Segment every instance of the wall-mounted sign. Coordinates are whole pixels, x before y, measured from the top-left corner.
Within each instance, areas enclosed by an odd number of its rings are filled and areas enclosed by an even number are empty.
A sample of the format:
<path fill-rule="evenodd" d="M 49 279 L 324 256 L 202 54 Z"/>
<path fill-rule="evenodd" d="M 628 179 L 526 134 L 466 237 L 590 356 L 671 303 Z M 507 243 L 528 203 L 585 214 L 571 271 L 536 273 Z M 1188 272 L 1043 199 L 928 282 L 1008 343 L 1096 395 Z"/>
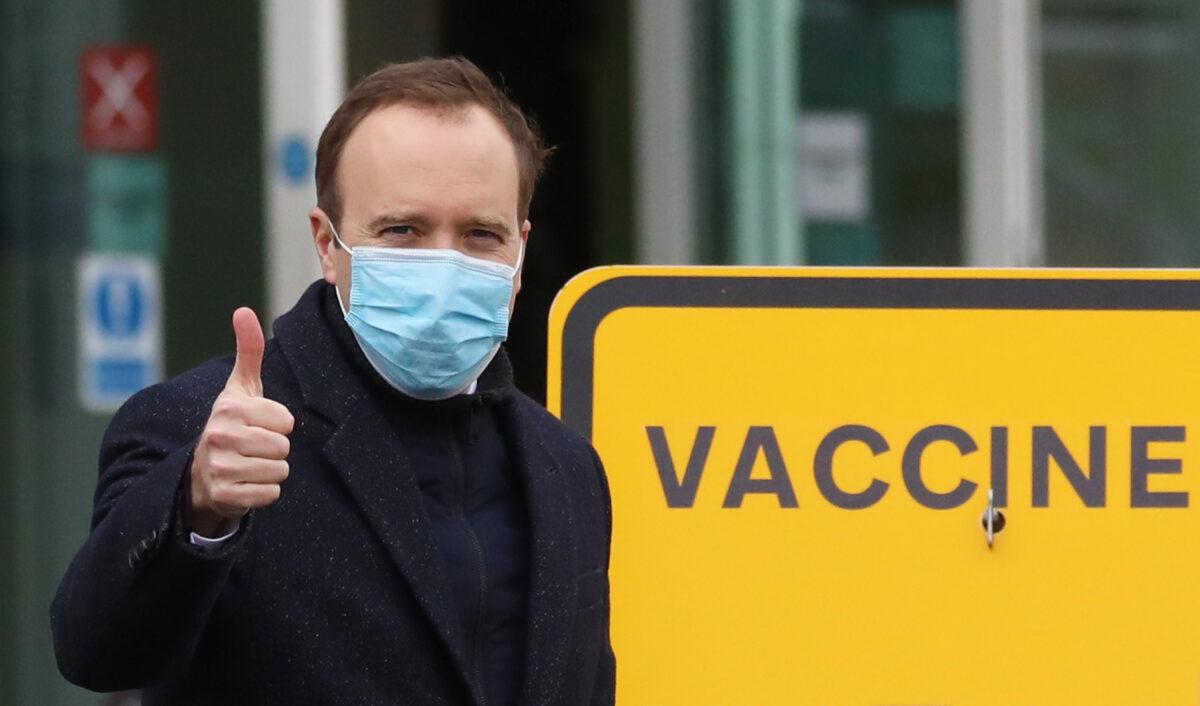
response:
<path fill-rule="evenodd" d="M 1200 273 L 1184 271 L 1127 271 L 661 268 L 617 267 L 588 271 L 567 284 L 551 311 L 548 402 L 552 411 L 594 443 L 607 468 L 613 500 L 612 635 L 619 666 L 619 704 L 940 704 L 953 705 L 1195 704 L 1200 682 L 1200 608 L 1193 588 L 1200 583 L 1200 516 L 1191 506 L 1200 485 Z"/>
<path fill-rule="evenodd" d="M 803 218 L 810 221 L 845 222 L 855 223 L 867 220 L 871 212 L 870 167 L 870 130 L 865 113 L 812 111 L 803 113 L 799 120 L 798 153 L 800 201 L 803 206 Z"/>
<path fill-rule="evenodd" d="M 158 261 L 145 257 L 90 254 L 80 260 L 78 268 L 78 319 L 80 402 L 85 409 L 95 412 L 114 412 L 129 396 L 143 388 L 162 379 L 162 318 Z"/>
<path fill-rule="evenodd" d="M 118 155 L 99 154 L 86 159 L 86 211 L 89 250 L 97 252 L 161 255 L 166 245 L 168 225 L 168 202 L 166 169 L 162 159 L 152 155 Z"/>
<path fill-rule="evenodd" d="M 80 62 L 82 101 L 81 128 L 84 147 L 86 151 L 146 152 L 158 149 L 160 129 L 156 55 L 151 48 L 139 45 L 105 45 L 91 47 L 82 54 Z"/>
<path fill-rule="evenodd" d="M 278 155 L 280 174 L 287 183 L 294 186 L 307 186 L 313 181 L 312 162 L 307 141 L 300 135 L 294 134 L 286 137 L 281 141 L 278 150 Z"/>

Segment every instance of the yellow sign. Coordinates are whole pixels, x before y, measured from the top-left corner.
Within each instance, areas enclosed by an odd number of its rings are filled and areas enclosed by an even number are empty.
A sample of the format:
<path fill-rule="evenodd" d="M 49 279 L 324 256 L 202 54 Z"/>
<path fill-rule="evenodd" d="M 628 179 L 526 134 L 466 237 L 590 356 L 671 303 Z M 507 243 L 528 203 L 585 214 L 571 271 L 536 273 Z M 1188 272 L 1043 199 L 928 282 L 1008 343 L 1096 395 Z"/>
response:
<path fill-rule="evenodd" d="M 618 660 L 618 703 L 624 705 L 807 704 L 823 706 L 1134 706 L 1200 704 L 1200 518 L 1190 506 L 1200 500 L 1200 274 L 1191 271 L 963 270 L 619 267 L 590 270 L 567 284 L 551 312 L 548 398 L 551 410 L 592 441 L 607 466 L 613 500 L 612 637 Z"/>

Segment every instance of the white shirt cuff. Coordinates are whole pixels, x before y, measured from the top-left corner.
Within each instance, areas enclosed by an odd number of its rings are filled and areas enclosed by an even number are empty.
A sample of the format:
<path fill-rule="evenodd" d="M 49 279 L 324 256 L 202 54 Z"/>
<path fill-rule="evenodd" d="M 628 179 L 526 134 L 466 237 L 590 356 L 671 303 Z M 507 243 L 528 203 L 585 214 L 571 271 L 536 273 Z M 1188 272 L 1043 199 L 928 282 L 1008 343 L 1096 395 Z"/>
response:
<path fill-rule="evenodd" d="M 208 549 L 214 549 L 218 547 L 237 533 L 240 528 L 240 519 L 230 532 L 222 536 L 214 538 L 205 537 L 194 532 L 190 532 L 190 540 L 193 545 Z"/>

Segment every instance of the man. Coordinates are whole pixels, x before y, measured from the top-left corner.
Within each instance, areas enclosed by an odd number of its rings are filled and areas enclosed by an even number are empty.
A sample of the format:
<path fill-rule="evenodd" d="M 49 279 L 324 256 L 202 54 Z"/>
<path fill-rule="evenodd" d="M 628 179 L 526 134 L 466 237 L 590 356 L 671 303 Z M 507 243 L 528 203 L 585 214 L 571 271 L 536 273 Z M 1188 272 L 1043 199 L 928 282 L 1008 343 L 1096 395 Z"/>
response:
<path fill-rule="evenodd" d="M 356 85 L 326 126 L 317 150 L 317 205 L 309 218 L 324 274 L 274 326 L 275 337 L 267 343 L 252 310 L 233 312 L 236 352 L 137 394 L 115 415 L 103 442 L 91 533 L 66 572 L 52 606 L 51 619 L 59 668 L 70 681 L 95 690 L 145 688 L 145 703 L 612 704 L 616 668 L 608 634 L 608 551 L 612 517 L 603 470 L 591 447 L 513 387 L 509 363 L 500 347 L 520 284 L 529 202 L 546 150 L 517 107 L 467 60 L 446 59 L 387 66 Z"/>

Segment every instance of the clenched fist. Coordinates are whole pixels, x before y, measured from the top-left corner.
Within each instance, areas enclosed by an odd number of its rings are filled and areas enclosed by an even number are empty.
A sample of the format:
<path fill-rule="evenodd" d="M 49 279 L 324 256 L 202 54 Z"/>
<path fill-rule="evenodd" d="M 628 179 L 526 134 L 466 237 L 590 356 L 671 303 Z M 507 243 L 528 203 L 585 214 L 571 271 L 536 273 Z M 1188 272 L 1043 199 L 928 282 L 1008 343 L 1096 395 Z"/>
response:
<path fill-rule="evenodd" d="M 264 348 L 264 334 L 252 309 L 242 307 L 234 312 L 232 321 L 236 339 L 236 361 L 224 389 L 216 399 L 197 445 L 190 470 L 191 510 L 191 529 L 203 536 L 213 537 L 227 532 L 249 509 L 268 505 L 279 499 L 282 483 L 289 474 L 287 459 L 290 447 L 288 437 L 294 426 L 293 415 L 280 403 L 263 397 L 261 370 Z"/>

